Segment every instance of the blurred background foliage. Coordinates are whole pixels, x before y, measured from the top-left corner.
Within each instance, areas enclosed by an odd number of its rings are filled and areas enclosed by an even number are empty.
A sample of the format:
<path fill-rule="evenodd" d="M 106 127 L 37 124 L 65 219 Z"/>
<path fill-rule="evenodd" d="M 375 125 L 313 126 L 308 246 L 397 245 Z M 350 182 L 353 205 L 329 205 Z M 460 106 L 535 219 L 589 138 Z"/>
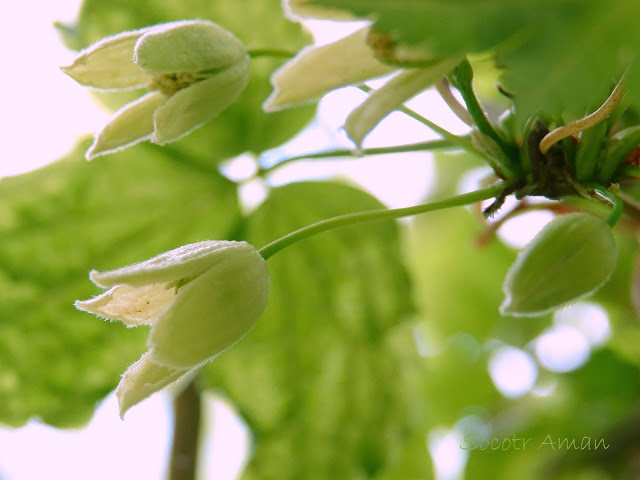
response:
<path fill-rule="evenodd" d="M 392 56 L 403 48 L 411 49 L 413 58 L 445 57 L 456 54 L 490 52 L 495 55 L 498 65 L 504 69 L 502 82 L 515 97 L 517 114 L 522 122 L 540 110 L 552 114 L 568 113 L 580 116 L 588 109 L 600 105 L 615 82 L 626 69 L 630 83 L 637 83 L 640 74 L 635 64 L 640 46 L 640 33 L 634 25 L 640 11 L 640 4 L 626 0 L 615 0 L 605 3 L 594 0 L 568 0 L 559 2 L 554 0 L 526 0 L 517 2 L 507 1 L 462 0 L 454 2 L 424 2 L 420 0 L 408 0 L 401 3 L 382 0 L 295 0 L 302 12 L 307 8 L 330 9 L 325 15 L 332 18 L 336 11 L 374 21 L 374 31 L 388 39 L 380 44 L 380 55 Z M 633 104 L 640 104 L 640 93 L 631 89 L 628 94 Z"/>
<path fill-rule="evenodd" d="M 250 429 L 253 441 L 251 458 L 242 478 L 387 479 L 591 479 L 638 478 L 640 471 L 639 353 L 640 331 L 630 292 L 635 277 L 637 245 L 633 224 L 618 230 L 619 261 L 614 277 L 592 300 L 605 309 L 611 328 L 610 339 L 587 345 L 588 359 L 565 371 L 548 367 L 536 349 L 542 334 L 562 322 L 551 314 L 539 319 L 502 318 L 498 313 L 504 275 L 517 252 L 494 235 L 478 243 L 487 228 L 473 207 L 425 214 L 409 224 L 383 221 L 334 230 L 297 244 L 269 261 L 272 290 L 267 312 L 246 339 L 205 367 L 201 385 L 228 397 Z M 256 210 L 245 214 L 238 203 L 238 185 L 219 174 L 219 162 L 243 153 L 259 154 L 286 141 L 306 126 L 313 116 L 313 106 L 266 115 L 258 108 L 270 91 L 269 76 L 281 61 L 261 58 L 252 62 L 252 80 L 240 100 L 213 122 L 167 148 L 143 144 L 89 163 L 82 158 L 89 142 L 83 141 L 66 158 L 34 172 L 0 181 L 0 422 L 17 427 L 34 417 L 58 428 L 77 426 L 89 420 L 97 403 L 114 388 L 122 372 L 145 351 L 145 331 L 99 321 L 73 309 L 73 301 L 98 293 L 87 279 L 88 270 L 121 266 L 185 244 L 205 239 L 244 239 L 258 247 L 309 223 L 339 214 L 382 207 L 372 195 L 342 182 L 299 182 L 268 190 L 266 199 Z M 240 37 L 249 47 L 297 50 L 311 40 L 299 25 L 285 19 L 278 0 L 252 0 L 245 2 L 189 0 L 127 1 L 85 0 L 77 24 L 59 26 L 67 45 L 78 50 L 104 36 L 157 23 L 187 18 L 211 18 Z M 455 194 L 461 177 L 483 164 L 477 159 L 458 154 L 438 156 L 431 199 Z M 502 389 L 491 367 L 507 346 L 527 360 L 528 370 L 507 362 L 511 375 L 531 384 L 514 395 Z M 527 449 L 466 450 L 464 436 L 532 439 Z M 605 439 L 607 450 L 570 450 L 539 446 L 548 438 Z M 436 449 L 444 431 L 458 442 L 449 453 Z M 114 108 L 126 100 L 101 93 L 100 100 Z M 475 37 L 473 47 L 491 46 L 492 38 Z M 382 15 L 381 28 L 405 20 Z M 427 28 L 419 22 L 405 33 L 410 36 Z M 534 62 L 529 78 L 544 78 Z"/>

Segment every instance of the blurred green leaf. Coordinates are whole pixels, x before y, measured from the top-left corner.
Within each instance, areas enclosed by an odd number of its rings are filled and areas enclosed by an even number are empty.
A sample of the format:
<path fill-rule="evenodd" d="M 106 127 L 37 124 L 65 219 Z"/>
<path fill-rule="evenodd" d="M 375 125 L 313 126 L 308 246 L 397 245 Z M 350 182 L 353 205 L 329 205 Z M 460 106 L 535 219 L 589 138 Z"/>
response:
<path fill-rule="evenodd" d="M 481 247 L 473 243 L 481 232 L 480 223 L 467 211 L 461 208 L 438 212 L 432 212 L 416 219 L 410 251 L 410 264 L 415 275 L 415 296 L 422 312 L 423 325 L 419 332 L 421 350 L 425 356 L 427 394 L 425 401 L 429 405 L 432 424 L 453 425 L 465 409 L 472 406 L 484 406 L 500 397 L 490 379 L 487 366 L 487 352 L 483 344 L 494 335 L 502 334 L 505 341 L 522 342 L 527 335 L 513 325 L 503 326 L 498 309 L 502 296 L 502 279 L 516 254 L 494 238 Z"/>
<path fill-rule="evenodd" d="M 435 327 L 443 336 L 461 332 L 484 338 L 491 332 L 500 318 L 498 308 L 502 299 L 502 283 L 505 273 L 515 257 L 515 253 L 495 238 L 490 239 L 487 244 L 480 246 L 474 242 L 482 232 L 481 223 L 466 209 L 458 208 L 440 212 L 432 212 L 417 219 L 412 259 L 417 278 L 416 290 L 419 301 L 426 313 L 426 320 L 436 323 Z"/>
<path fill-rule="evenodd" d="M 146 328 L 129 330 L 118 324 L 110 324 L 74 309 L 73 302 L 99 292 L 88 279 L 89 269 L 109 269 L 138 261 L 180 245 L 205 239 L 229 238 L 239 218 L 234 185 L 215 172 L 194 168 L 166 150 L 149 145 L 88 163 L 82 157 L 89 143 L 83 142 L 66 158 L 34 172 L 0 180 L 0 290 L 0 422 L 16 426 L 35 416 L 54 426 L 76 425 L 89 419 L 97 402 L 114 388 L 125 368 L 145 350 Z"/>
<path fill-rule="evenodd" d="M 528 396 L 513 402 L 506 401 L 493 405 L 490 421 L 492 429 L 491 436 L 499 439 L 512 438 L 531 439 L 524 450 L 505 448 L 470 451 L 470 457 L 467 470 L 469 480 L 483 480 L 489 478 L 500 480 L 516 478 L 527 480 L 590 478 L 586 475 L 594 469 L 609 473 L 612 478 L 621 478 L 618 468 L 628 462 L 633 465 L 640 437 L 637 433 L 637 404 L 640 393 L 638 368 L 606 348 L 595 352 L 584 367 L 563 375 L 553 375 L 555 386 L 551 395 L 539 397 Z M 610 448 L 597 450 L 562 448 L 558 448 L 559 440 L 575 441 L 578 446 L 585 437 L 594 441 L 603 439 Z M 561 476 L 570 473 L 579 474 L 584 476 Z"/>
<path fill-rule="evenodd" d="M 222 389 L 235 402 L 254 434 L 254 451 L 245 478 L 406 478 L 400 472 L 412 473 L 423 479 L 430 468 L 422 428 L 423 407 L 419 390 L 422 378 L 411 329 L 402 321 L 413 312 L 409 280 L 403 266 L 395 221 L 385 220 L 331 230 L 289 248 L 267 261 L 271 277 L 270 303 L 265 314 L 245 340 L 206 367 L 211 386 Z M 264 204 L 249 217 L 247 239 L 258 247 L 305 224 L 339 214 L 381 207 L 380 203 L 366 193 L 341 184 L 308 182 L 287 185 L 273 190 Z M 422 448 L 420 456 L 407 456 L 406 450 L 419 437 Z"/>
<path fill-rule="evenodd" d="M 393 2 L 382 0 L 302 0 L 300 4 L 338 8 L 374 20 L 374 28 L 381 33 L 390 35 L 387 42 L 380 42 L 386 49 L 405 45 L 416 46 L 438 56 L 448 56 L 461 53 L 482 53 L 492 49 L 497 55 L 497 61 L 505 70 L 505 82 L 508 90 L 515 94 L 518 114 L 524 119 L 540 108 L 556 115 L 566 109 L 581 116 L 587 108 L 595 109 L 607 96 L 612 85 L 629 65 L 635 64 L 629 72 L 630 85 L 637 83 L 636 53 L 640 48 L 640 32 L 635 25 L 640 12 L 640 4 L 626 0 L 598 1 L 567 0 L 560 2 L 553 0 L 531 0 L 516 2 L 509 0 L 488 1 L 484 0 L 464 0 L 452 2 L 427 2 L 420 0 Z M 640 92 L 629 91 L 635 103 L 640 101 Z"/>
<path fill-rule="evenodd" d="M 610 347 L 628 360 L 640 365 L 640 350 L 638 346 L 640 339 L 640 325 L 638 321 L 638 315 L 632 303 L 631 292 L 631 286 L 634 264 L 637 258 L 638 248 L 638 242 L 636 237 L 621 230 L 616 236 L 616 242 L 618 250 L 618 258 L 616 268 L 611 279 L 590 299 L 599 303 L 606 309 L 611 327 L 612 338 L 609 343 Z"/>
<path fill-rule="evenodd" d="M 426 321 L 433 325 L 429 328 L 442 338 L 458 333 L 469 334 L 483 341 L 496 325 L 500 318 L 498 308 L 502 299 L 502 280 L 517 253 L 492 236 L 483 246 L 478 243 L 484 227 L 478 212 L 473 210 L 477 205 L 466 208 L 456 208 L 432 212 L 416 217 L 410 245 L 410 263 L 416 279 L 416 298 Z M 446 198 L 457 194 L 459 180 L 467 172 L 482 165 L 478 158 L 468 154 L 438 154 L 436 158 L 436 189 L 430 196 L 434 199 Z"/>
<path fill-rule="evenodd" d="M 279 0 L 251 0 L 240 2 L 220 2 L 205 0 L 186 0 L 182 1 L 164 0 L 155 1 L 145 0 L 133 2 L 126 0 L 85 0 L 76 25 L 62 29 L 63 37 L 70 48 L 81 49 L 106 36 L 160 23 L 185 19 L 207 19 L 216 22 L 241 39 L 248 48 L 289 50 L 295 52 L 311 40 L 301 26 L 284 19 Z M 277 146 L 289 139 L 309 122 L 314 112 L 313 105 L 270 114 L 264 113 L 260 107 L 271 91 L 269 80 L 271 74 L 283 61 L 263 57 L 252 60 L 250 84 L 237 101 L 217 118 L 173 145 L 186 152 L 202 163 L 218 162 L 248 151 L 258 153 Z M 107 103 L 112 107 L 115 98 L 119 105 L 132 101 L 131 94 L 113 96 L 113 92 L 107 92 Z"/>
<path fill-rule="evenodd" d="M 447 56 L 470 51 L 479 51 L 489 49 L 514 33 L 526 22 L 528 10 L 532 10 L 532 4 L 540 3 L 540 0 L 515 3 L 505 0 L 492 1 L 464 0 L 452 2 L 438 2 L 419 0 L 407 0 L 400 2 L 389 2 L 385 0 L 301 0 L 296 3 L 304 5 L 329 7 L 348 11 L 359 17 L 367 17 L 374 20 L 374 30 L 383 33 L 389 33 L 391 39 L 400 44 L 414 45 L 426 42 L 425 49 L 430 49 L 436 56 Z M 541 0 L 546 4 L 550 0 Z"/>
<path fill-rule="evenodd" d="M 490 352 L 488 341 L 497 340 L 518 347 L 525 345 L 549 322 L 549 316 L 524 322 L 500 316 L 499 307 L 503 297 L 502 285 L 505 274 L 516 257 L 516 251 L 504 245 L 495 235 L 479 243 L 482 234 L 486 234 L 477 206 L 432 212 L 415 218 L 409 249 L 409 264 L 415 279 L 414 291 L 423 323 L 417 333 L 420 350 L 425 356 L 426 402 L 429 406 L 431 424 L 451 426 L 467 411 L 499 403 L 503 400 L 490 379 L 487 363 Z M 436 158 L 436 189 L 432 197 L 441 198 L 456 195 L 459 181 L 466 173 L 483 164 L 480 160 L 468 154 L 438 154 Z"/>

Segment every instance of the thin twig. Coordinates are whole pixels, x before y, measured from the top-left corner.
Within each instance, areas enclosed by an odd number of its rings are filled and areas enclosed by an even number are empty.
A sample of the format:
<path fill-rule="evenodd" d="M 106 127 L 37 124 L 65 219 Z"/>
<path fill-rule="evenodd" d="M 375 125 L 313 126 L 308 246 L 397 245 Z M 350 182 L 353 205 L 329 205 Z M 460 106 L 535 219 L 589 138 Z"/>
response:
<path fill-rule="evenodd" d="M 293 162 L 304 160 L 320 159 L 325 160 L 349 158 L 361 158 L 365 156 L 426 151 L 431 151 L 455 147 L 447 140 L 433 140 L 429 141 L 397 146 L 372 148 L 359 151 L 355 151 L 352 149 L 342 149 L 332 150 L 303 154 L 285 158 L 278 163 L 268 167 L 261 167 L 256 175 L 265 175 L 270 173 L 274 170 L 278 169 Z"/>
<path fill-rule="evenodd" d="M 625 78 L 623 76 L 603 105 L 590 115 L 555 129 L 546 135 L 541 141 L 539 145 L 539 150 L 544 156 L 551 147 L 551 146 L 561 140 L 591 127 L 606 119 L 615 109 L 622 99 L 625 93 Z"/>
<path fill-rule="evenodd" d="M 456 116 L 463 122 L 469 126 L 474 127 L 474 122 L 466 108 L 457 100 L 451 91 L 449 82 L 444 78 L 436 83 L 436 89 L 442 98 Z"/>

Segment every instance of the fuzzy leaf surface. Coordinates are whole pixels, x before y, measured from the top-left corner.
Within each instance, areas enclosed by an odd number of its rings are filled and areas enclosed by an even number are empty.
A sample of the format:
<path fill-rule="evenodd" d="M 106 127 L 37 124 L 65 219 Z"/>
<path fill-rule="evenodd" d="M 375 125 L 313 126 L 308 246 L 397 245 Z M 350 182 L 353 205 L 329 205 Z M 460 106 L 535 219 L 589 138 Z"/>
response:
<path fill-rule="evenodd" d="M 628 66 L 630 86 L 638 83 L 637 53 L 640 49 L 640 31 L 636 26 L 636 20 L 640 14 L 640 3 L 623 0 L 601 2 L 597 0 L 529 0 L 518 2 L 507 0 L 477 0 L 437 1 L 407 0 L 390 2 L 385 0 L 305 0 L 297 3 L 309 6 L 334 8 L 374 21 L 374 29 L 388 36 L 388 41 L 381 43 L 383 49 L 392 50 L 402 46 L 419 46 L 434 55 L 447 56 L 463 53 L 494 52 L 499 65 L 505 68 L 503 81 L 507 89 L 515 94 L 518 114 L 525 119 L 539 109 L 558 114 L 566 110 L 580 116 L 588 109 L 594 110 L 605 99 L 614 83 Z M 640 103 L 640 91 L 629 91 L 634 104 Z"/>

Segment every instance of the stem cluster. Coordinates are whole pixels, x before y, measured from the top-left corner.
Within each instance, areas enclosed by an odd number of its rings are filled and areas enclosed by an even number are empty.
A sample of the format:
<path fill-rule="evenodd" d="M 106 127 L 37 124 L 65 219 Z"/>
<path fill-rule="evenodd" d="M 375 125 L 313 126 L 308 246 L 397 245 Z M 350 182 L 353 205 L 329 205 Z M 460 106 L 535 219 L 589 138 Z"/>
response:
<path fill-rule="evenodd" d="M 403 105 L 398 110 L 423 124 L 442 136 L 441 140 L 398 146 L 364 150 L 361 154 L 370 155 L 457 148 L 482 156 L 503 181 L 491 187 L 442 200 L 400 209 L 357 212 L 323 220 L 290 233 L 261 248 L 260 253 L 266 259 L 296 242 L 330 229 L 366 221 L 410 216 L 435 210 L 470 204 L 492 198 L 497 200 L 484 212 L 488 217 L 498 210 L 507 196 L 513 193 L 520 199 L 532 194 L 556 200 L 571 196 L 578 196 L 608 203 L 614 208 L 606 221 L 612 228 L 620 217 L 624 208 L 630 209 L 618 195 L 608 188 L 610 178 L 594 183 L 592 177 L 598 173 L 598 156 L 592 155 L 587 159 L 571 145 L 557 142 L 601 123 L 608 118 L 620 103 L 624 95 L 624 79 L 620 81 L 604 104 L 594 112 L 580 120 L 559 126 L 550 132 L 540 118 L 529 121 L 522 136 L 511 136 L 495 127 L 487 117 L 473 90 L 473 70 L 468 60 L 464 59 L 449 76 L 449 81 L 443 79 L 435 86 L 445 101 L 459 118 L 473 129 L 472 136 L 457 136 Z M 266 175 L 285 164 L 304 159 L 345 157 L 354 155 L 351 150 L 335 150 L 287 158 L 272 167 L 259 169 L 258 175 Z M 456 100 L 449 88 L 449 82 L 457 89 L 464 100 L 464 107 Z M 629 174 L 629 167 L 619 169 L 617 165 L 611 170 Z M 360 86 L 363 91 L 370 92 L 370 87 Z M 590 135 L 585 137 L 584 142 L 593 141 Z M 587 160 L 593 167 L 584 167 Z M 623 161 L 618 149 L 619 162 Z"/>

